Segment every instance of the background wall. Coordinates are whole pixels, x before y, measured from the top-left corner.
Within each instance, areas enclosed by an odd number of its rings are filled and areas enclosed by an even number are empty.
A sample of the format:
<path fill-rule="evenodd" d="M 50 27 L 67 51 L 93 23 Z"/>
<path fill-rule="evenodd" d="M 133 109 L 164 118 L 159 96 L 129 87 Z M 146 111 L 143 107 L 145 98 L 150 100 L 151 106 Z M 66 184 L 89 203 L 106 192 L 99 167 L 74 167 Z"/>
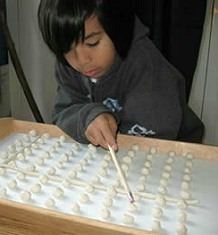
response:
<path fill-rule="evenodd" d="M 7 0 L 7 16 L 9 28 L 17 50 L 17 52 L 27 80 L 34 97 L 45 122 L 51 123 L 51 112 L 53 105 L 56 86 L 54 75 L 54 59 L 42 40 L 38 27 L 37 20 L 37 11 L 39 0 Z M 11 101 L 11 115 L 17 119 L 28 120 L 34 120 L 33 116 L 17 78 L 12 64 L 10 63 L 9 69 Z"/>
<path fill-rule="evenodd" d="M 51 121 L 51 114 L 56 86 L 53 69 L 54 59 L 42 41 L 38 28 L 36 14 L 39 0 L 7 0 L 7 4 L 8 22 L 23 68 L 31 89 L 44 119 L 47 123 Z M 207 0 L 207 13 L 204 25 L 204 33 L 199 56 L 198 65 L 195 73 L 190 100 L 190 104 L 196 112 L 203 120 L 206 126 L 205 143 L 218 145 L 218 125 L 216 120 L 218 120 L 218 110 L 217 106 L 218 100 L 218 81 L 217 77 L 218 57 L 217 58 L 218 50 L 217 46 L 218 38 L 218 13 L 217 15 L 218 0 Z M 30 120 L 34 120 L 26 101 L 21 88 L 18 82 L 13 67 L 10 63 L 10 78 L 11 104 L 12 116 L 18 119 Z"/>
<path fill-rule="evenodd" d="M 205 124 L 206 128 L 205 138 L 204 142 L 208 144 L 213 144 L 218 145 L 218 81 L 218 19 L 218 0 L 208 0 L 206 17 L 204 25 L 204 31 L 201 45 L 197 67 L 194 76 L 191 94 L 189 104 L 198 115 L 202 119 Z"/>

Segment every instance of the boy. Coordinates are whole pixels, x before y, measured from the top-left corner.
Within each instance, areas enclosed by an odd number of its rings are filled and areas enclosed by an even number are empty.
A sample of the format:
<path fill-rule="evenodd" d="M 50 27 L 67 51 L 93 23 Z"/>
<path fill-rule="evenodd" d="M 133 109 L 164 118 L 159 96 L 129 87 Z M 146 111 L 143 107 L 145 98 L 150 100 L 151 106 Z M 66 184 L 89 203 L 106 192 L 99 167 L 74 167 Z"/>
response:
<path fill-rule="evenodd" d="M 116 136 L 117 132 L 125 134 L 194 142 L 201 142 L 204 128 L 203 124 L 187 105 L 185 100 L 185 81 L 179 72 L 168 63 L 147 37 L 148 31 L 131 10 L 131 1 L 109 0 L 41 0 L 38 12 L 38 20 L 43 39 L 57 58 L 56 68 L 56 76 L 58 87 L 53 116 L 54 123 L 75 140 L 82 143 L 90 143 L 107 148 L 108 144 L 117 150 Z"/>

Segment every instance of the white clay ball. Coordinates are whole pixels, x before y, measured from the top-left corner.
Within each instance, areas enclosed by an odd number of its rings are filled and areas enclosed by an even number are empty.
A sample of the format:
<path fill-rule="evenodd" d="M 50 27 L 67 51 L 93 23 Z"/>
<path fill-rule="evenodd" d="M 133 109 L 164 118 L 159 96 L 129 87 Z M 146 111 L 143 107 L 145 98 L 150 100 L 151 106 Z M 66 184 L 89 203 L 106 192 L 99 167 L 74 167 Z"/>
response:
<path fill-rule="evenodd" d="M 29 135 L 25 134 L 23 137 L 23 140 L 27 143 L 29 143 L 31 140 Z"/>
<path fill-rule="evenodd" d="M 55 142 L 54 145 L 55 149 L 57 149 L 61 146 L 61 142 L 59 141 Z"/>
<path fill-rule="evenodd" d="M 61 137 L 59 138 L 61 142 L 65 142 L 66 140 L 66 136 L 62 135 L 63 136 L 59 136 Z"/>
<path fill-rule="evenodd" d="M 140 191 L 145 191 L 145 186 L 143 184 L 139 184 L 138 186 L 137 184 L 137 190 Z"/>
<path fill-rule="evenodd" d="M 109 166 L 109 162 L 105 160 L 104 159 L 101 163 L 101 167 L 104 168 L 108 168 Z"/>
<path fill-rule="evenodd" d="M 31 198 L 31 193 L 27 191 L 26 191 L 22 193 L 21 192 L 21 197 L 22 201 L 29 201 Z"/>
<path fill-rule="evenodd" d="M 65 162 L 68 162 L 69 161 L 69 157 L 66 153 L 61 155 L 61 160 Z"/>
<path fill-rule="evenodd" d="M 164 207 L 166 204 L 166 199 L 162 196 L 158 196 L 155 201 L 156 201 L 156 204 L 161 207 Z"/>
<path fill-rule="evenodd" d="M 190 192 L 186 191 L 183 190 L 183 192 L 182 190 L 180 194 L 183 199 L 190 199 L 191 197 L 191 196 Z"/>
<path fill-rule="evenodd" d="M 134 212 L 138 211 L 138 210 L 137 206 L 133 203 L 130 203 L 128 206 L 128 211 L 130 212 Z"/>
<path fill-rule="evenodd" d="M 44 175 L 41 175 L 39 178 L 40 182 L 43 184 L 47 184 L 47 183 L 49 180 L 48 176 Z"/>
<path fill-rule="evenodd" d="M 43 156 L 44 158 L 49 159 L 51 158 L 51 156 L 50 152 L 46 151 Z"/>
<path fill-rule="evenodd" d="M 192 168 L 193 166 L 193 161 L 191 160 L 187 160 L 185 164 L 186 166 Z"/>
<path fill-rule="evenodd" d="M 127 153 L 127 155 L 133 158 L 134 156 L 135 158 L 135 152 L 133 150 L 129 150 Z"/>
<path fill-rule="evenodd" d="M 24 152 L 26 155 L 31 155 L 32 154 L 32 150 L 30 148 L 26 148 L 25 147 Z"/>
<path fill-rule="evenodd" d="M 116 179 L 114 183 L 113 184 L 114 187 L 118 187 L 121 186 L 121 183 L 119 179 Z"/>
<path fill-rule="evenodd" d="M 166 187 L 168 184 L 168 179 L 164 178 L 162 178 L 160 182 L 161 186 Z"/>
<path fill-rule="evenodd" d="M 48 174 L 51 175 L 55 175 L 56 173 L 56 169 L 54 167 L 50 167 L 47 171 Z"/>
<path fill-rule="evenodd" d="M 80 206 L 76 203 L 72 206 L 72 210 L 74 213 L 78 213 L 80 210 Z"/>
<path fill-rule="evenodd" d="M 126 156 L 123 158 L 123 162 L 127 164 L 131 164 L 132 162 L 132 158 L 128 156 Z"/>
<path fill-rule="evenodd" d="M 169 156 L 166 160 L 167 165 L 168 164 L 172 164 L 174 162 L 174 158 L 171 156 Z"/>
<path fill-rule="evenodd" d="M 88 160 L 87 159 L 83 159 L 79 162 L 83 165 L 81 166 L 86 166 L 88 164 Z"/>
<path fill-rule="evenodd" d="M 22 140 L 17 140 L 16 139 L 15 144 L 17 147 L 22 147 L 23 145 L 23 144 Z"/>
<path fill-rule="evenodd" d="M 123 221 L 124 224 L 126 224 L 130 225 L 134 223 L 134 217 L 130 215 L 126 214 L 124 214 Z"/>
<path fill-rule="evenodd" d="M 26 175 L 22 172 L 19 172 L 17 175 L 17 179 L 21 180 L 22 181 L 26 179 Z"/>
<path fill-rule="evenodd" d="M 178 203 L 178 207 L 182 209 L 186 209 L 188 206 L 188 205 L 185 200 L 180 200 Z"/>
<path fill-rule="evenodd" d="M 160 218 L 161 217 L 163 213 L 161 208 L 153 208 L 152 211 L 152 216 L 156 218 Z"/>
<path fill-rule="evenodd" d="M 185 225 L 180 223 L 177 225 L 177 235 L 186 235 L 187 233 L 187 229 Z"/>
<path fill-rule="evenodd" d="M 151 154 L 156 154 L 157 153 L 157 149 L 155 147 L 151 147 L 149 151 L 150 151 Z"/>
<path fill-rule="evenodd" d="M 151 226 L 152 231 L 155 232 L 160 233 L 161 231 L 161 225 L 160 221 L 156 220 L 153 220 Z"/>
<path fill-rule="evenodd" d="M 29 172 L 34 172 L 36 170 L 36 166 L 34 165 L 30 165 L 32 166 L 28 166 L 26 170 Z"/>
<path fill-rule="evenodd" d="M 90 144 L 88 146 L 89 150 L 93 153 L 96 153 L 97 151 L 97 149 L 94 145 Z"/>
<path fill-rule="evenodd" d="M 0 198 L 5 198 L 7 195 L 7 189 L 5 188 L 0 188 Z"/>
<path fill-rule="evenodd" d="M 110 212 L 107 208 L 103 208 L 101 211 L 101 217 L 104 219 L 108 219 L 110 216 Z"/>
<path fill-rule="evenodd" d="M 68 175 L 69 178 L 72 179 L 76 179 L 77 177 L 77 173 L 74 169 L 73 171 L 70 171 Z"/>
<path fill-rule="evenodd" d="M 161 185 L 161 186 L 158 187 L 158 192 L 161 194 L 166 194 L 167 192 L 167 191 L 166 187 L 165 187 Z"/>
<path fill-rule="evenodd" d="M 150 169 L 146 167 L 144 167 L 141 172 L 143 175 L 147 175 L 146 176 L 150 174 Z"/>
<path fill-rule="evenodd" d="M 39 184 L 35 184 L 31 186 L 31 190 L 33 193 L 37 193 L 36 194 L 41 192 L 41 185 Z"/>
<path fill-rule="evenodd" d="M 10 180 L 7 185 L 9 185 L 7 186 L 11 189 L 13 189 L 17 187 L 17 183 L 16 180 Z"/>
<path fill-rule="evenodd" d="M 54 197 L 59 198 L 63 197 L 64 193 L 64 192 L 61 188 L 58 188 L 54 189 L 52 194 L 53 194 Z"/>
<path fill-rule="evenodd" d="M 185 167 L 184 172 L 186 174 L 191 174 L 192 171 L 190 167 Z"/>
<path fill-rule="evenodd" d="M 176 155 L 177 154 L 173 151 L 169 151 L 168 154 L 169 157 L 175 157 Z"/>
<path fill-rule="evenodd" d="M 167 172 L 171 172 L 173 168 L 172 165 L 166 164 L 164 168 L 165 171 Z"/>
<path fill-rule="evenodd" d="M 15 153 L 16 151 L 16 146 L 12 145 L 9 145 L 8 147 L 8 151 L 11 153 Z"/>
<path fill-rule="evenodd" d="M 112 159 L 111 155 L 108 153 L 105 154 L 103 159 L 106 161 L 110 162 Z"/>
<path fill-rule="evenodd" d="M 89 196 L 88 195 L 84 193 L 84 195 L 83 193 L 80 197 L 80 202 L 85 203 L 89 202 Z"/>
<path fill-rule="evenodd" d="M 140 176 L 139 181 L 139 182 L 144 183 L 145 183 L 146 179 L 146 177 L 147 176 L 144 175 Z"/>
<path fill-rule="evenodd" d="M 1 158 L 3 159 L 7 159 L 9 156 L 8 152 L 4 151 L 0 153 Z"/>
<path fill-rule="evenodd" d="M 108 174 L 108 170 L 104 168 L 101 168 L 99 173 L 101 173 L 99 174 L 103 177 L 106 177 Z"/>
<path fill-rule="evenodd" d="M 34 143 L 30 146 L 34 149 L 40 149 L 38 143 Z"/>
<path fill-rule="evenodd" d="M 182 223 L 186 221 L 187 215 L 184 211 L 180 211 L 178 215 L 178 221 Z"/>
<path fill-rule="evenodd" d="M 122 164 L 121 167 L 124 172 L 127 172 L 129 168 L 130 167 L 126 164 Z"/>
<path fill-rule="evenodd" d="M 94 192 L 95 188 L 93 185 L 88 184 L 87 186 L 86 184 L 85 190 L 89 193 Z"/>
<path fill-rule="evenodd" d="M 6 172 L 5 168 L 0 168 L 0 176 L 4 176 Z"/>
<path fill-rule="evenodd" d="M 107 189 L 108 196 L 112 198 L 116 196 L 117 192 L 116 188 L 112 186 Z"/>
<path fill-rule="evenodd" d="M 169 179 L 171 176 L 170 172 L 163 171 L 165 172 L 162 173 L 162 177 L 166 179 Z"/>
<path fill-rule="evenodd" d="M 190 188 L 190 182 L 184 181 L 183 181 L 181 185 L 181 189 L 185 190 L 189 190 Z"/>
<path fill-rule="evenodd" d="M 8 161 L 8 166 L 13 167 L 11 168 L 16 168 L 17 166 L 15 161 L 13 160 L 9 162 Z"/>
<path fill-rule="evenodd" d="M 64 163 L 60 161 L 56 164 L 56 167 L 59 169 L 63 169 L 64 167 Z"/>
<path fill-rule="evenodd" d="M 139 144 L 133 144 L 131 148 L 132 148 L 133 151 L 138 152 L 140 148 Z"/>
<path fill-rule="evenodd" d="M 187 159 L 189 160 L 193 160 L 194 159 L 194 155 L 190 153 L 189 152 L 186 156 Z"/>
<path fill-rule="evenodd" d="M 40 144 L 45 144 L 45 140 L 41 138 L 39 138 L 38 140 L 37 138 L 37 143 Z"/>
<path fill-rule="evenodd" d="M 37 157 L 37 164 L 40 165 L 44 165 L 44 158 L 43 157 L 39 157 L 38 159 Z"/>
<path fill-rule="evenodd" d="M 50 134 L 49 133 L 45 133 L 41 136 L 45 139 L 50 139 Z"/>
<path fill-rule="evenodd" d="M 30 130 L 29 133 L 30 136 L 35 137 L 37 136 L 37 131 L 33 129 L 34 130 Z"/>
<path fill-rule="evenodd" d="M 54 208 L 55 206 L 55 200 L 51 198 L 47 199 L 45 202 L 45 206 L 49 208 Z"/>
<path fill-rule="evenodd" d="M 70 150 L 68 150 L 66 154 L 70 157 L 74 156 L 74 152 L 71 148 Z"/>
<path fill-rule="evenodd" d="M 70 181 L 66 179 L 66 180 L 63 181 L 62 184 L 65 188 L 70 188 L 71 184 L 71 182 Z"/>
<path fill-rule="evenodd" d="M 96 176 L 93 176 L 91 179 L 92 182 L 95 183 L 100 183 L 100 177 Z"/>
<path fill-rule="evenodd" d="M 83 169 L 83 168 L 82 164 L 76 164 L 74 168 L 77 172 L 81 172 Z"/>
<path fill-rule="evenodd" d="M 18 155 L 17 153 L 17 159 L 20 161 L 25 161 L 26 159 L 25 155 L 23 153 L 19 153 Z"/>
<path fill-rule="evenodd" d="M 111 207 L 113 205 L 113 201 L 110 197 L 106 197 L 105 199 L 104 197 L 103 204 L 103 205 L 107 207 Z"/>
<path fill-rule="evenodd" d="M 152 167 L 152 164 L 150 160 L 146 160 L 145 164 L 144 165 L 145 167 L 150 168 Z"/>
<path fill-rule="evenodd" d="M 74 142 L 73 144 L 72 142 L 72 147 L 74 150 L 78 150 L 80 146 L 80 144 L 76 142 Z M 94 146 L 93 145 L 93 147 L 94 147 Z"/>
<path fill-rule="evenodd" d="M 153 159 L 153 155 L 152 154 L 148 154 L 147 156 L 147 160 L 151 161 Z"/>

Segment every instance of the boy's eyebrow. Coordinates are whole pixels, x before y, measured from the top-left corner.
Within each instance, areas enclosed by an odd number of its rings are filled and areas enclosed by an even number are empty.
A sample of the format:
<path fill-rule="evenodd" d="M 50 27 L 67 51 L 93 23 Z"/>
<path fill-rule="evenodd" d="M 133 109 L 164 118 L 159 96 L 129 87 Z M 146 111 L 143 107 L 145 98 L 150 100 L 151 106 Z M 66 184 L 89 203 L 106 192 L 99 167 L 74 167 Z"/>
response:
<path fill-rule="evenodd" d="M 84 40 L 86 40 L 97 35 L 101 34 L 100 30 L 99 32 L 93 32 L 88 35 L 84 37 Z"/>

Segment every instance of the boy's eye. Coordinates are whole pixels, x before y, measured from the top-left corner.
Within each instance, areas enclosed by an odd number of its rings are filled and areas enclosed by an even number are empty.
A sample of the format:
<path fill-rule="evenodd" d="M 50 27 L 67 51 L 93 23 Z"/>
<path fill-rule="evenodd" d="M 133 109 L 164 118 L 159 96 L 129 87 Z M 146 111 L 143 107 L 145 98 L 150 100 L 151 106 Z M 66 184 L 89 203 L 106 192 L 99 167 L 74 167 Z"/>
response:
<path fill-rule="evenodd" d="M 93 43 L 86 43 L 86 45 L 90 47 L 94 47 L 98 45 L 100 41 L 97 41 Z"/>

